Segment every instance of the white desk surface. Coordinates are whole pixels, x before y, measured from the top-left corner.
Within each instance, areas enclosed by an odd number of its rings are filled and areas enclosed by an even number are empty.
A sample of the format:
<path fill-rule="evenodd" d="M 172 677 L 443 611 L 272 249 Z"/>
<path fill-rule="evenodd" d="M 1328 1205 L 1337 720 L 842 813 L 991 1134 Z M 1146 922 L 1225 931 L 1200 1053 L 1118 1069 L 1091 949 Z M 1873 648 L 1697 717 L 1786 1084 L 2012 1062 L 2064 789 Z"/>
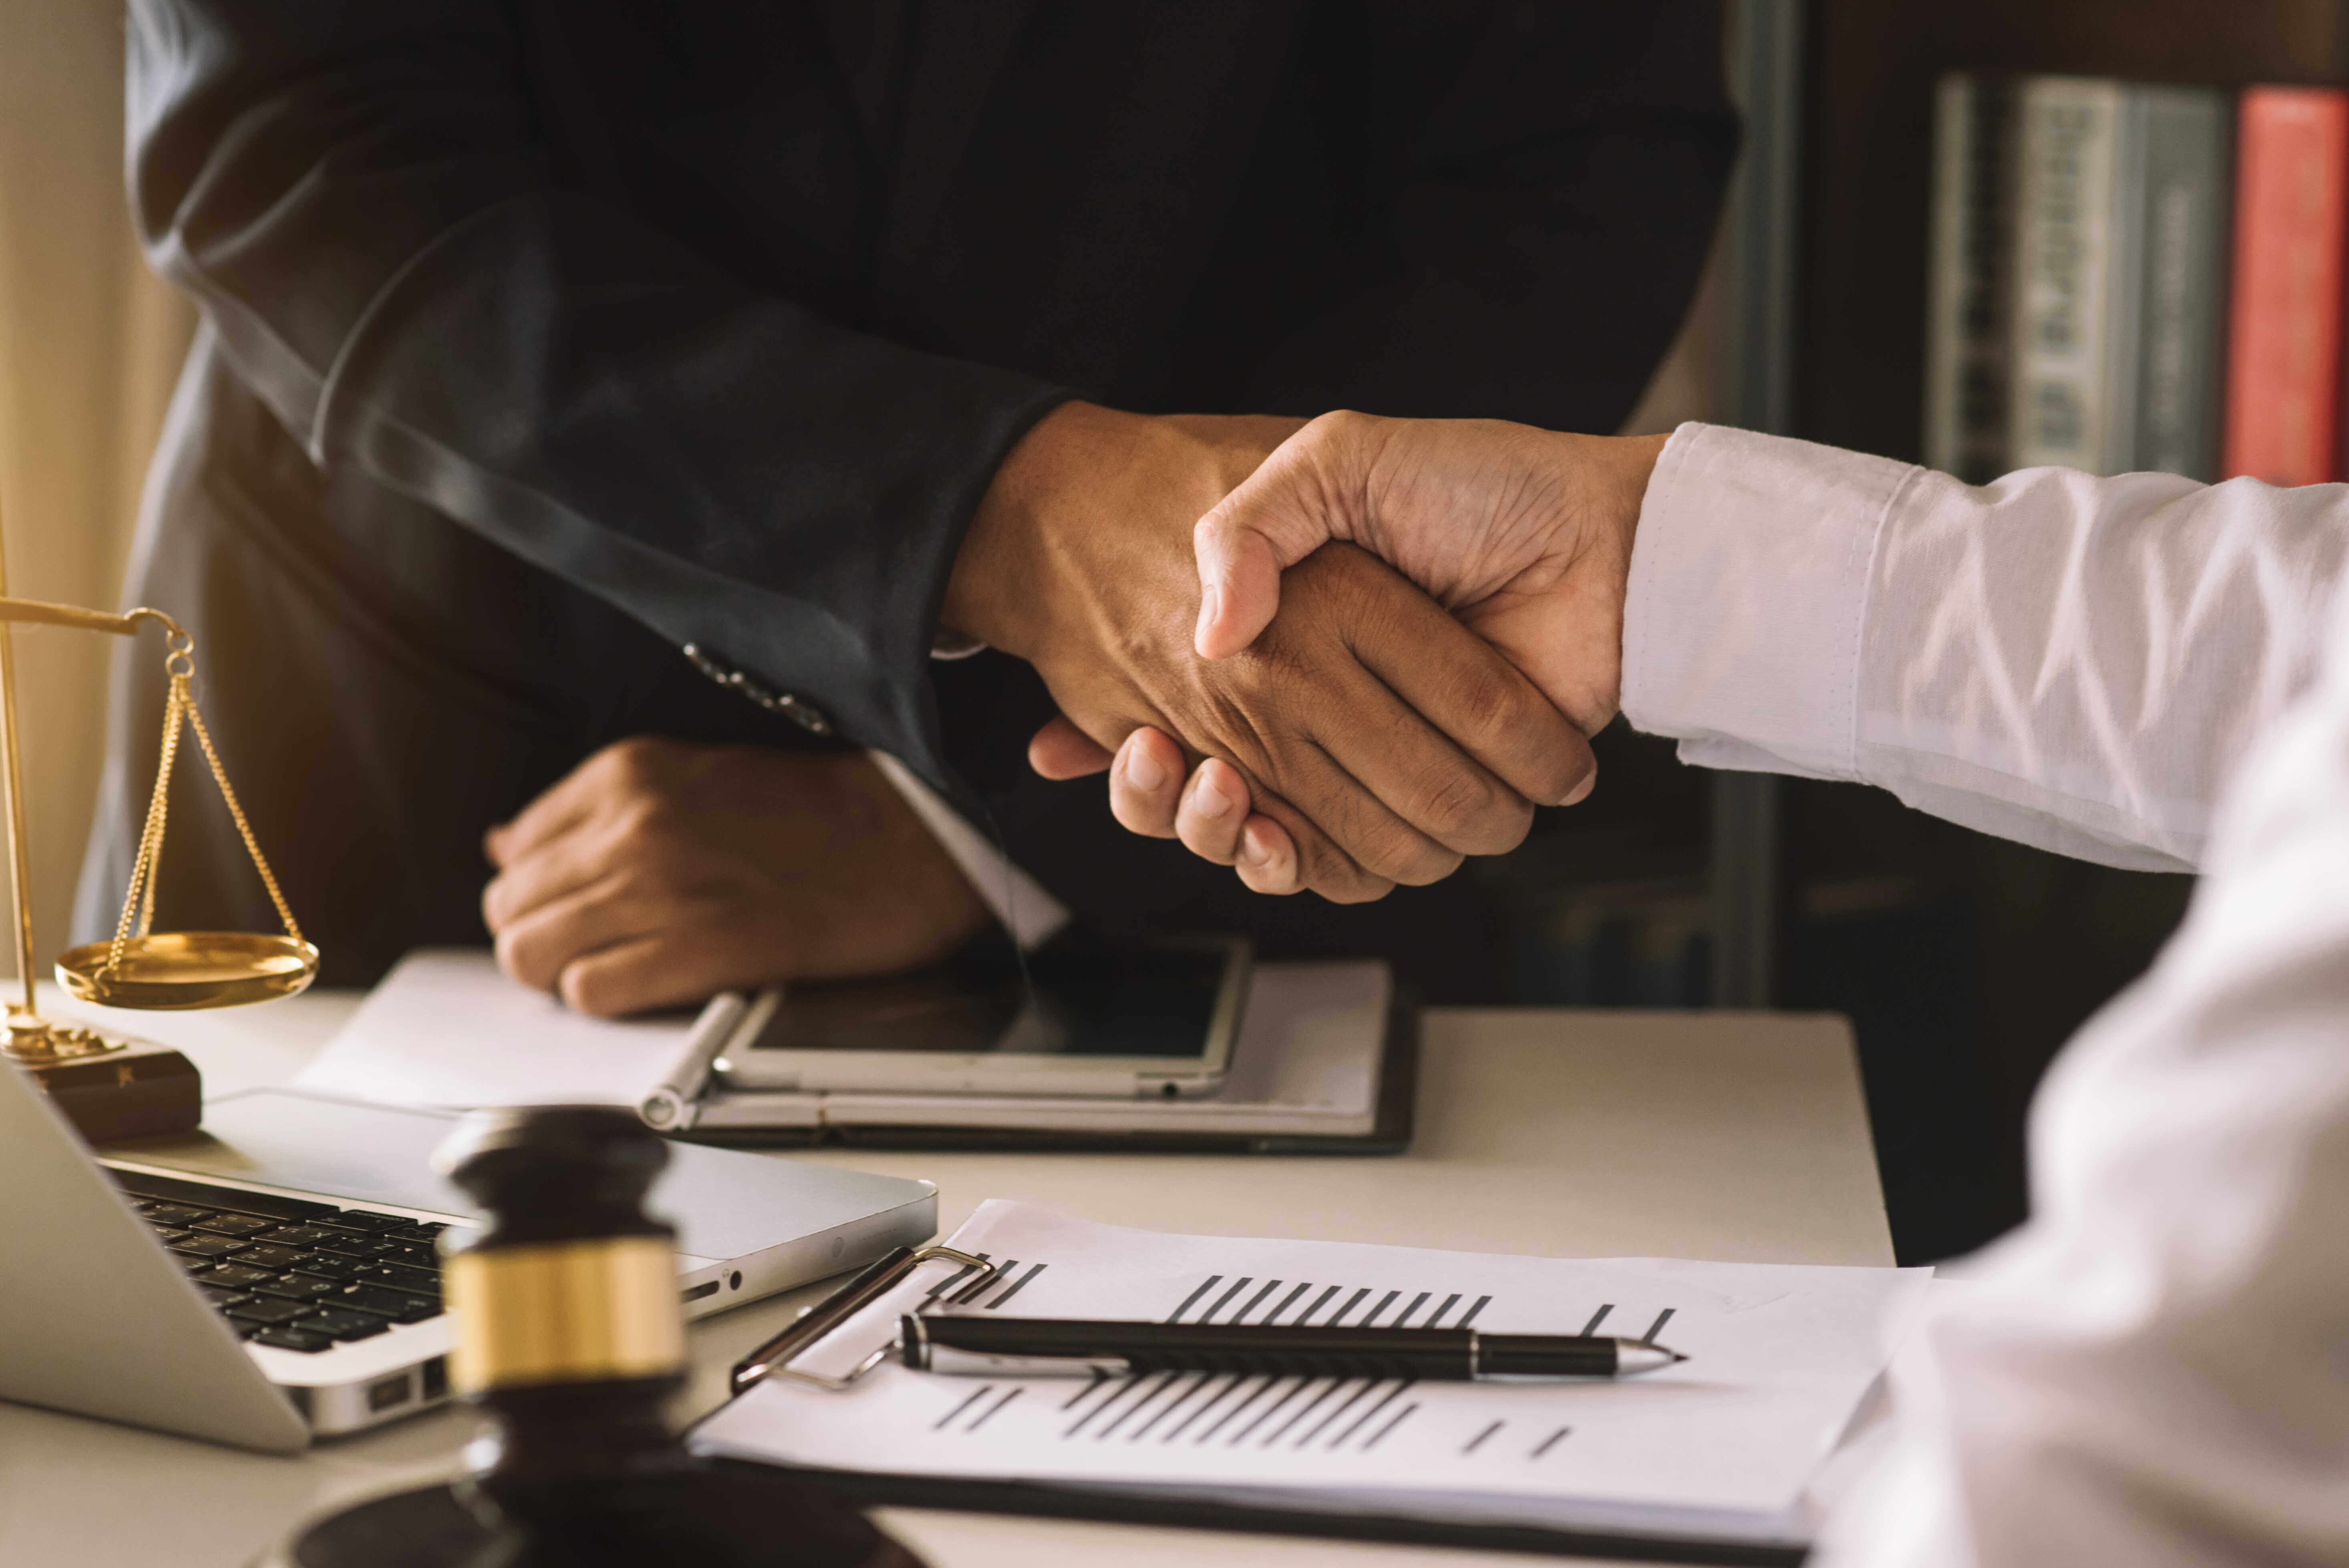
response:
<path fill-rule="evenodd" d="M 1889 1265 L 1893 1259 L 1848 1026 L 1825 1016 L 1461 1009 L 1426 1015 L 1418 1132 L 1411 1153 L 1391 1158 L 792 1152 L 781 1155 L 936 1181 L 946 1230 L 990 1195 L 1036 1201 L 1103 1222 L 1197 1233 L 1301 1237 L 1556 1255 L 1670 1255 L 1713 1259 Z M 0 1563 L 71 1563 L 81 1568 L 240 1568 L 312 1509 L 446 1472 L 472 1425 L 462 1410 L 440 1411 L 286 1460 L 16 1406 L 0 1404 Z M 1459 1568 L 1527 1562 L 1521 1556 L 886 1509 L 875 1516 L 937 1568 L 1029 1568 L 1038 1562 L 1112 1561 L 1135 1568 L 1216 1558 L 1274 1568 Z M 357 1005 L 356 994 L 318 993 L 256 1008 L 184 1016 L 106 1014 L 105 1022 L 180 1047 L 197 1059 L 212 1093 L 284 1080 Z M 821 1286 L 701 1321 L 691 1332 L 695 1374 L 679 1415 L 698 1414 L 719 1401 L 725 1369 L 817 1294 Z"/>

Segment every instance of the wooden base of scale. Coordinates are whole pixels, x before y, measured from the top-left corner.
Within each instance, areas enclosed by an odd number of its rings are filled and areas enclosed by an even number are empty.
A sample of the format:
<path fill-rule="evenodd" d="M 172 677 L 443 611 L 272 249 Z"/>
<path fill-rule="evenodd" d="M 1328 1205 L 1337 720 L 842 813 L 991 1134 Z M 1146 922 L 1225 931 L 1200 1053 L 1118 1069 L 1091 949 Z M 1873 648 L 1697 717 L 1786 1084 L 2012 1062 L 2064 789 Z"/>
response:
<path fill-rule="evenodd" d="M 196 1066 L 179 1051 L 160 1047 L 132 1048 L 105 1056 L 20 1065 L 43 1088 L 86 1140 L 93 1144 L 190 1131 L 197 1128 L 202 1120 L 202 1079 Z"/>

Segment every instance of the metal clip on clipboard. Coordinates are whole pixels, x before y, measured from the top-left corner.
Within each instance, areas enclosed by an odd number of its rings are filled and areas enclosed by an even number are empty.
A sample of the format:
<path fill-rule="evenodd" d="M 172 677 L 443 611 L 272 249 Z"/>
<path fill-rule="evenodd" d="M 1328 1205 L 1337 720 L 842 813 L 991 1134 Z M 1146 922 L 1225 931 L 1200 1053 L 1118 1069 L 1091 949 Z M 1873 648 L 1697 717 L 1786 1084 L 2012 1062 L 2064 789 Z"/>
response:
<path fill-rule="evenodd" d="M 949 1247 L 935 1244 L 918 1250 L 898 1246 L 865 1268 L 823 1302 L 804 1310 L 789 1328 L 760 1346 L 730 1370 L 729 1395 L 739 1396 L 768 1377 L 784 1377 L 837 1392 L 847 1388 L 891 1355 L 895 1340 L 886 1340 L 842 1377 L 795 1369 L 789 1364 L 853 1317 L 906 1281 L 925 1263 L 940 1260 L 959 1264 L 976 1274 L 955 1292 L 956 1299 L 977 1291 L 999 1277 L 998 1264 Z"/>

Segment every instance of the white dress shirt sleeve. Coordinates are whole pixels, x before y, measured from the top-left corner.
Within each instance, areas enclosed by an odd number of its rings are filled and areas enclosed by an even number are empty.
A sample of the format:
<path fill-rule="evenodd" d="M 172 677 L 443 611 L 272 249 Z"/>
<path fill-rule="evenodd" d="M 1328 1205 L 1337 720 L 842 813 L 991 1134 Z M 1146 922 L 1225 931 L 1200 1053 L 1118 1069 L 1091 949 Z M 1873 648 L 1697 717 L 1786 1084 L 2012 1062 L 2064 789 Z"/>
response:
<path fill-rule="evenodd" d="M 2067 1046 L 2033 1107 L 2032 1221 L 1982 1260 L 1974 1289 L 1905 1348 L 1894 1366 L 1895 1433 L 1888 1458 L 1827 1523 L 1818 1568 L 1979 1568 L 2023 1563 L 2174 1568 L 2349 1563 L 2349 615 L 2335 622 L 2321 678 L 2258 742 L 2218 814 L 2211 849 L 2188 921 L 2151 972 Z"/>
<path fill-rule="evenodd" d="M 1641 727 L 1680 736 L 1690 760 L 1870 780 L 1955 820 L 2116 863 L 2203 868 L 2189 919 L 2151 972 L 2066 1047 L 2033 1110 L 2033 1219 L 1983 1258 L 1973 1287 L 1896 1360 L 1890 1454 L 1826 1523 L 1820 1568 L 1976 1568 L 2027 1563 L 2168 1568 L 2349 1563 L 2349 601 L 2326 613 L 2349 525 L 2349 490 L 2028 471 L 1977 490 L 1902 465 L 1731 432 L 1683 427 L 1659 466 L 1640 523 L 1626 621 L 1625 708 Z"/>
<path fill-rule="evenodd" d="M 867 753 L 879 770 L 926 826 L 999 923 L 1023 950 L 1032 950 L 1066 927 L 1071 914 L 1060 902 L 891 754 L 875 751 Z"/>
<path fill-rule="evenodd" d="M 1691 423 L 1673 434 L 1650 482 L 1635 542 L 1624 632 L 1623 709 L 1637 728 L 1680 738 L 1683 759 L 1705 766 L 1871 782 L 1938 816 L 2045 849 L 2131 869 L 2188 871 L 2199 862 L 2219 788 L 2313 672 L 2323 612 L 2342 564 L 2349 490 L 2336 485 L 2282 490 L 2247 479 L 2212 487 L 2152 473 L 2102 480 L 2064 469 L 2028 469 L 1980 488 L 1913 466 L 1781 438 Z"/>

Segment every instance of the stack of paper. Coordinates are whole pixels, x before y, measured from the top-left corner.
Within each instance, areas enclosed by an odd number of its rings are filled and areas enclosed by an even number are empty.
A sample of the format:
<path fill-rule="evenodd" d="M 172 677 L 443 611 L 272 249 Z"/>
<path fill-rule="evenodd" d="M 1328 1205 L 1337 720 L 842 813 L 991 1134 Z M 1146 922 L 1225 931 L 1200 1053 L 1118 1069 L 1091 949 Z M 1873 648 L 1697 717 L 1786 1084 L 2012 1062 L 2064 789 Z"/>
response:
<path fill-rule="evenodd" d="M 950 1243 L 999 1263 L 1002 1276 L 949 1311 L 1159 1321 L 1459 1327 L 1505 1332 L 1585 1332 L 1653 1339 L 1691 1357 L 1667 1371 L 1617 1382 L 1486 1384 L 1171 1374 L 1088 1382 L 945 1377 L 885 1364 L 843 1393 L 772 1377 L 703 1422 L 691 1439 L 698 1452 L 836 1471 L 1030 1483 L 1282 1510 L 1714 1541 L 1800 1542 L 1799 1496 L 1922 1304 L 1930 1271 L 1698 1263 L 1651 1259 L 1549 1260 L 1347 1244 L 1167 1235 L 1092 1224 L 1016 1202 L 987 1202 Z M 898 1313 L 964 1289 L 932 1271 L 841 1327 L 800 1365 L 837 1373 L 890 1336 Z"/>

